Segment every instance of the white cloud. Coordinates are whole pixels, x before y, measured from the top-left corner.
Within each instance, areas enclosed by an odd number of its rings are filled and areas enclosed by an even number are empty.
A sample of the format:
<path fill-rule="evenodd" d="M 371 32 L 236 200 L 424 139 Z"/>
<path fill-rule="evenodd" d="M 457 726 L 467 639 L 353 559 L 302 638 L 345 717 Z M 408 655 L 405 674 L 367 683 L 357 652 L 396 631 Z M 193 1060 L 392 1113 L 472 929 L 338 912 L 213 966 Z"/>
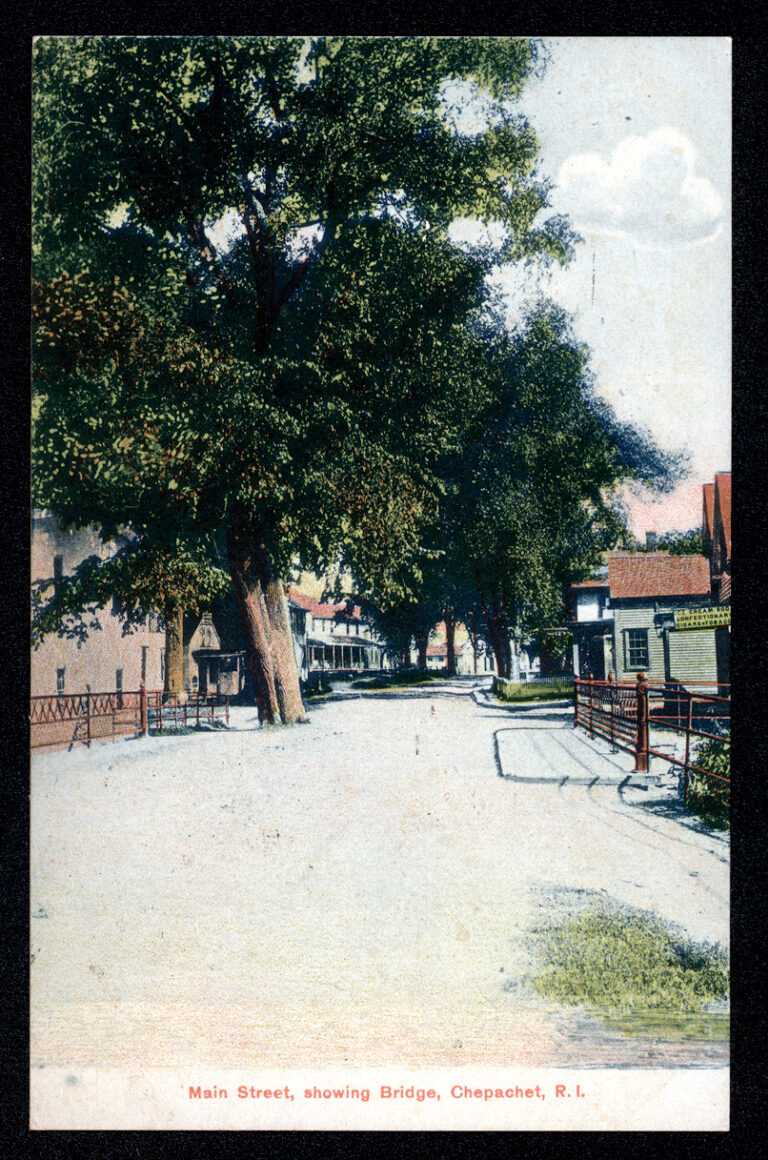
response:
<path fill-rule="evenodd" d="M 697 152 L 687 135 L 671 127 L 659 127 L 642 136 L 628 136 L 617 145 L 608 161 L 596 153 L 574 154 L 561 165 L 557 180 L 558 208 L 568 212 L 576 227 L 591 232 L 632 237 L 635 242 L 650 249 L 666 249 L 711 240 L 721 231 L 724 211 L 723 201 L 709 180 L 696 172 Z"/>

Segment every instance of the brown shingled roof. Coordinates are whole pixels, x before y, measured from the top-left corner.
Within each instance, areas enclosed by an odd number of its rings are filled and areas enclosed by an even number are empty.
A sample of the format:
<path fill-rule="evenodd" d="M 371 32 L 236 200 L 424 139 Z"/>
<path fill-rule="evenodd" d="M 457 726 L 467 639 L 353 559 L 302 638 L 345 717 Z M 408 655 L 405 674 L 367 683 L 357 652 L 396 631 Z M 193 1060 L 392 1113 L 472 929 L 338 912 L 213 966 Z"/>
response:
<path fill-rule="evenodd" d="M 709 561 L 703 556 L 674 556 L 661 553 L 640 553 L 608 556 L 608 565 L 611 599 L 689 595 L 707 595 L 710 589 Z"/>

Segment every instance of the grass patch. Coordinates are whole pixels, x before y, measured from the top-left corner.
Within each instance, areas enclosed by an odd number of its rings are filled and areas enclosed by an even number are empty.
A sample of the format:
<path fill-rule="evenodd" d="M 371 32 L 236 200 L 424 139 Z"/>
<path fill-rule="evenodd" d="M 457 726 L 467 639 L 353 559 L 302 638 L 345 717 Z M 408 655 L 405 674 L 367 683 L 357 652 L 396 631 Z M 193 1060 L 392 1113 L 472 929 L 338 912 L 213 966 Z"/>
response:
<path fill-rule="evenodd" d="M 161 737 L 169 736 L 176 737 L 189 735 L 202 732 L 225 731 L 229 728 L 226 722 L 218 720 L 214 722 L 208 721 L 200 721 L 199 724 L 191 723 L 187 725 L 164 724 L 161 730 L 154 727 L 150 727 L 148 735 L 154 737 Z"/>
<path fill-rule="evenodd" d="M 721 1038 L 728 1035 L 727 1020 L 711 1008 L 725 1010 L 729 997 L 729 960 L 727 952 L 717 945 L 693 943 L 680 935 L 670 925 L 645 912 L 619 911 L 612 913 L 587 912 L 539 931 L 536 948 L 539 965 L 530 982 L 543 997 L 567 1004 L 584 1006 L 624 1031 L 660 1029 L 702 1037 Z"/>
<path fill-rule="evenodd" d="M 701 819 L 713 829 L 726 830 L 730 828 L 730 785 L 694 771 L 690 773 L 686 803 L 686 808 Z M 730 742 L 725 739 L 713 739 L 705 742 L 698 747 L 693 760 L 695 764 L 720 777 L 730 778 Z"/>
<path fill-rule="evenodd" d="M 351 683 L 351 688 L 370 689 L 378 690 L 402 687 L 424 686 L 436 681 L 446 681 L 446 672 L 426 672 L 418 670 L 404 670 L 404 671 L 360 680 L 356 680 Z"/>
<path fill-rule="evenodd" d="M 559 700 L 573 697 L 573 681 L 569 679 L 555 680 L 546 683 L 533 681 L 529 682 L 511 682 L 495 677 L 493 687 L 495 698 L 503 702 L 537 702 Z"/>

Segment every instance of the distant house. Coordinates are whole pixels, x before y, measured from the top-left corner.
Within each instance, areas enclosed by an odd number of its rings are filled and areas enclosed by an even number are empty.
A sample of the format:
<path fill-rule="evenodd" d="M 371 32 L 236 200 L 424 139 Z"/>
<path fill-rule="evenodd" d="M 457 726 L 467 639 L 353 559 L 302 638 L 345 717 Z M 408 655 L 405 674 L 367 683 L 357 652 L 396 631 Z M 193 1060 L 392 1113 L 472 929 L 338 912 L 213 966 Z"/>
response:
<path fill-rule="evenodd" d="M 468 675 L 474 672 L 472 647 L 470 642 L 456 643 L 454 648 L 455 670 L 457 675 Z M 445 670 L 447 666 L 447 643 L 443 640 L 436 643 L 427 644 L 427 670 Z M 482 671 L 481 663 L 478 667 L 478 671 Z"/>
<path fill-rule="evenodd" d="M 713 482 L 703 485 L 702 537 L 710 553 L 711 588 L 713 604 L 730 604 L 731 593 L 731 473 L 717 473 Z"/>
<path fill-rule="evenodd" d="M 361 608 L 350 599 L 336 603 L 318 601 L 292 589 L 289 594 L 292 605 L 305 614 L 306 666 L 308 672 L 353 672 L 389 668 L 388 647 L 363 616 Z"/>
<path fill-rule="evenodd" d="M 571 587 L 570 595 L 574 616 L 569 626 L 574 636 L 574 672 L 583 677 L 605 680 L 610 672 L 621 682 L 631 681 L 642 671 L 651 682 L 723 682 L 723 658 L 712 613 L 709 561 L 703 556 L 675 556 L 664 553 L 618 553 L 607 556 L 606 575 Z"/>
<path fill-rule="evenodd" d="M 568 626 L 573 635 L 573 671 L 583 678 L 590 674 L 595 679 L 603 681 L 614 667 L 613 654 L 613 610 L 611 606 L 607 568 L 602 568 L 603 575 L 598 574 L 594 578 L 572 585 L 570 589 L 570 605 L 573 619 Z"/>

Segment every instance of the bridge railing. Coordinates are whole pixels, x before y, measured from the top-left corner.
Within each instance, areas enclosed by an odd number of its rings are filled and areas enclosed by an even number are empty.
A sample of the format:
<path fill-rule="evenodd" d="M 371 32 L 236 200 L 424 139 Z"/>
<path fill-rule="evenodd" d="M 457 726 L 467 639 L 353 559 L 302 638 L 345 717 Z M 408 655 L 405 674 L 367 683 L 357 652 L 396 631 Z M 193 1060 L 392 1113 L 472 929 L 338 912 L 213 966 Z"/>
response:
<path fill-rule="evenodd" d="M 730 784 L 730 778 L 715 773 L 696 762 L 696 746 L 710 739 L 730 746 L 730 685 L 695 681 L 649 682 L 641 671 L 633 682 L 616 682 L 611 673 L 605 681 L 574 678 L 574 727 L 584 728 L 591 736 L 606 739 L 615 750 L 622 750 L 633 754 L 635 771 L 648 772 L 650 757 L 657 757 L 683 770 L 684 795 L 687 799 L 690 773 L 695 773 L 719 783 Z"/>

